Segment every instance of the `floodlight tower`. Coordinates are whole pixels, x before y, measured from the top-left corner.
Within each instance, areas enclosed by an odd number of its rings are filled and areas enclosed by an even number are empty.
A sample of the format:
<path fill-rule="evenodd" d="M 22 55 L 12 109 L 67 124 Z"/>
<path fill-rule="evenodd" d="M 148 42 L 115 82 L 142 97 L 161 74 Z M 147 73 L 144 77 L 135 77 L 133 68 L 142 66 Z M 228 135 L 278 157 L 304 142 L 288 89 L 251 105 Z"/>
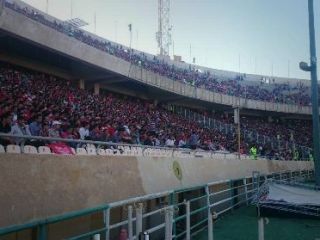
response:
<path fill-rule="evenodd" d="M 316 46 L 315 35 L 314 12 L 314 4 L 313 0 L 308 0 L 309 24 L 310 58 L 310 65 L 305 62 L 300 62 L 300 69 L 310 72 L 311 76 L 311 88 L 312 106 L 313 128 L 313 146 L 314 144 L 313 153 L 316 185 L 320 187 L 320 136 L 319 113 L 318 83 L 317 74 L 317 67 Z"/>
<path fill-rule="evenodd" d="M 171 33 L 172 27 L 170 24 L 170 0 L 158 0 L 158 31 L 156 34 L 156 39 L 158 43 L 158 46 L 160 50 L 160 56 L 169 56 L 169 48 L 172 43 L 171 37 Z"/>
<path fill-rule="evenodd" d="M 0 16 L 1 16 L 4 8 L 5 0 L 0 0 Z"/>

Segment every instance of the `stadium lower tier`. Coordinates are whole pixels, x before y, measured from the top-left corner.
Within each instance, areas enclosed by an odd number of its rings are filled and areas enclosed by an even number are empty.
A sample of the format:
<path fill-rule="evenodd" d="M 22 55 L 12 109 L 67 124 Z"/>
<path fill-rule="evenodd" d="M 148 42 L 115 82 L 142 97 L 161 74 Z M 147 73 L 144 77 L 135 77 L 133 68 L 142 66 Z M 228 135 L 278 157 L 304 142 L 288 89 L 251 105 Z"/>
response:
<path fill-rule="evenodd" d="M 214 126 L 209 126 L 200 121 L 176 113 L 167 105 L 155 104 L 153 100 L 149 101 L 113 93 L 107 93 L 96 95 L 91 91 L 77 88 L 77 82 L 60 79 L 53 76 L 7 64 L 1 62 L 0 67 L 0 132 L 18 135 L 27 135 L 60 138 L 79 139 L 117 143 L 139 144 L 154 146 L 163 146 L 171 148 L 185 148 L 235 152 L 238 148 L 237 136 L 235 131 L 230 131 L 222 126 L 231 126 L 231 129 L 235 129 L 232 116 L 204 111 L 197 111 L 198 116 L 206 116 L 219 123 Z M 305 159 L 311 157 L 311 122 L 306 120 L 270 121 L 257 117 L 241 118 L 241 153 L 259 155 L 272 159 L 292 160 Z M 42 142 L 2 138 L 0 144 L 5 145 L 12 144 L 43 145 Z M 275 139 L 269 142 L 264 139 Z M 78 147 L 71 144 L 73 148 Z"/>

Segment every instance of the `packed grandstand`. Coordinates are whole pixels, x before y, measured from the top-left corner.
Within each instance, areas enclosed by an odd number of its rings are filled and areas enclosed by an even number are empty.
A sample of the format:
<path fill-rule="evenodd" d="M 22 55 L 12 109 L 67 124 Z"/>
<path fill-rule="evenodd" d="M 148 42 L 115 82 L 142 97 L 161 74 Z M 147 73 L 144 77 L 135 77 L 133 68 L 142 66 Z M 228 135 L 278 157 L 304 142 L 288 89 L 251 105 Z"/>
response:
<path fill-rule="evenodd" d="M 107 91 L 98 95 L 89 90 L 80 89 L 75 81 L 61 79 L 57 77 L 2 62 L 0 73 L 1 86 L 0 95 L 1 104 L 0 113 L 1 122 L 0 132 L 11 134 L 86 140 L 168 147 L 173 148 L 184 148 L 234 152 L 238 151 L 237 132 L 232 115 L 217 111 L 184 108 L 171 104 L 157 104 L 150 100 L 145 100 Z M 231 79 L 223 79 L 208 71 L 201 70 L 192 66 L 181 68 L 160 58 L 142 52 L 138 52 L 100 38 L 94 38 L 81 29 L 70 27 L 57 19 L 49 18 L 32 8 L 22 7 L 11 1 L 6 1 L 5 6 L 55 30 L 100 50 L 158 74 L 183 83 L 215 92 L 255 100 L 304 106 L 310 105 L 310 86 L 300 81 L 294 84 L 284 83 L 266 83 L 262 81 L 251 82 L 246 80 L 246 74 L 239 75 Z M 241 140 L 240 152 L 248 155 L 253 145 L 257 150 L 259 155 L 271 159 L 297 159 L 310 157 L 312 141 L 310 120 L 268 118 L 249 115 L 241 119 Z M 2 145 L 23 143 L 37 145 L 49 144 L 51 142 L 26 141 L 20 138 L 10 139 L 6 138 L 1 140 Z M 78 145 L 69 143 L 73 148 Z"/>
<path fill-rule="evenodd" d="M 66 81 L 50 75 L 25 69 L 1 62 L 0 75 L 0 83 L 1 87 L 0 96 L 0 115 L 1 119 L 0 132 L 18 135 L 27 135 L 58 138 L 79 139 L 116 143 L 139 144 L 144 145 L 195 149 L 199 148 L 204 150 L 237 152 L 236 127 L 233 123 L 233 116 L 221 113 L 217 113 L 188 109 L 174 111 L 175 107 L 170 105 L 157 105 L 150 101 L 112 93 L 96 95 L 91 91 L 79 89 L 76 82 Z M 311 126 L 309 121 L 305 120 L 269 121 L 260 117 L 246 117 L 241 120 L 242 135 L 241 154 L 249 154 L 250 147 L 257 146 L 259 155 L 272 159 L 292 159 L 296 153 L 301 157 L 307 157 L 308 152 L 304 152 L 311 146 Z M 19 144 L 24 140 L 20 138 L 11 140 L 5 139 L 0 142 L 4 145 L 14 143 Z M 38 145 L 43 143 L 29 141 L 25 144 Z M 205 124 L 205 118 L 207 123 L 211 121 L 212 127 Z M 306 148 L 298 148 L 305 145 Z M 304 135 L 300 136 L 303 130 Z M 278 140 L 273 137 L 277 136 Z"/>

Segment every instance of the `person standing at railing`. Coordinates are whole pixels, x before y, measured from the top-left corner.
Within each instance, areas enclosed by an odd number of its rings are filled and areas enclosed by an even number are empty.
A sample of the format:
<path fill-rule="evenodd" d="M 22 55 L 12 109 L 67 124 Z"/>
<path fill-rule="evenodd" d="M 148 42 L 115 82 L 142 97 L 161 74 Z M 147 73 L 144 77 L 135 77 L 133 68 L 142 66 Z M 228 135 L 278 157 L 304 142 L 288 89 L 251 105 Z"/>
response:
<path fill-rule="evenodd" d="M 309 161 L 314 161 L 313 154 L 311 150 L 309 152 Z"/>
<path fill-rule="evenodd" d="M 298 161 L 299 159 L 299 152 L 296 150 L 294 150 L 293 155 L 293 159 L 294 161 Z"/>
<path fill-rule="evenodd" d="M 2 121 L 0 121 L 0 132 L 3 133 L 10 133 L 11 131 L 11 115 L 9 114 L 7 114 L 2 116 Z M 1 138 L 0 140 L 0 144 L 5 145 L 7 145 L 11 143 L 11 140 L 8 138 Z"/>
<path fill-rule="evenodd" d="M 257 160 L 257 148 L 254 146 L 253 145 L 250 149 L 250 156 L 253 160 Z"/>
<path fill-rule="evenodd" d="M 173 148 L 175 145 L 175 140 L 174 136 L 171 135 L 171 136 L 166 139 L 165 146 L 168 147 Z"/>
<path fill-rule="evenodd" d="M 32 136 L 40 136 L 42 129 L 42 118 L 40 114 L 39 116 L 35 117 L 31 123 L 29 125 L 29 129 Z M 31 145 L 38 147 L 39 146 L 43 145 L 43 142 L 38 140 L 32 139 L 31 140 Z"/>
<path fill-rule="evenodd" d="M 185 148 L 187 144 L 184 136 L 182 137 L 181 138 L 178 143 L 178 147 L 181 148 Z"/>
<path fill-rule="evenodd" d="M 133 126 L 132 125 L 130 131 L 132 134 L 131 133 L 132 139 L 132 143 L 135 144 L 140 144 L 140 134 L 138 126 L 137 127 Z"/>
<path fill-rule="evenodd" d="M 147 138 L 144 142 L 144 145 L 150 146 L 154 146 L 155 145 L 154 140 L 154 138 L 152 134 L 148 134 Z"/>
<path fill-rule="evenodd" d="M 61 122 L 59 121 L 54 121 L 52 122 L 52 126 L 53 127 L 49 128 L 49 133 L 48 131 L 49 137 L 56 138 L 60 138 L 61 136 L 60 137 L 60 132 Z"/>
<path fill-rule="evenodd" d="M 105 137 L 104 136 L 103 132 L 100 129 L 98 125 L 95 125 L 93 126 L 91 131 L 89 131 L 89 136 L 92 141 L 103 141 Z"/>
<path fill-rule="evenodd" d="M 87 123 L 85 124 L 79 129 L 80 139 L 83 140 L 85 140 L 88 136 L 89 138 L 89 129 L 90 125 Z"/>
<path fill-rule="evenodd" d="M 30 123 L 29 128 L 30 132 L 32 136 L 40 136 L 40 135 L 42 128 L 41 124 L 42 122 L 42 118 L 43 117 L 39 116 L 37 117 Z"/>
<path fill-rule="evenodd" d="M 29 127 L 26 123 L 24 119 L 20 118 L 18 118 L 15 124 L 11 127 L 11 131 L 10 133 L 14 135 L 25 136 L 31 136 L 30 129 L 29 131 Z M 22 138 L 15 138 L 14 141 L 17 145 L 22 144 L 22 143 L 25 144 L 30 141 L 27 140 Z"/>
<path fill-rule="evenodd" d="M 197 145 L 199 141 L 199 135 L 195 132 L 197 131 L 193 131 L 189 139 L 189 144 L 191 149 L 196 149 L 197 147 Z"/>

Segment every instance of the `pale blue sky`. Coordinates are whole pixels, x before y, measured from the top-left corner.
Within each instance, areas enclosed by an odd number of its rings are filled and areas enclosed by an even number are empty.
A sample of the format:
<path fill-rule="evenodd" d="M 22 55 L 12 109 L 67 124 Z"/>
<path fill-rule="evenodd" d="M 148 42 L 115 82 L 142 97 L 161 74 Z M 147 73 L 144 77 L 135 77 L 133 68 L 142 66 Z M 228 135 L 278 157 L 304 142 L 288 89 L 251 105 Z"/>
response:
<path fill-rule="evenodd" d="M 184 61 L 191 62 L 190 53 L 191 44 L 191 55 L 196 58 L 196 64 L 207 66 L 212 68 L 239 71 L 239 55 L 240 57 L 240 72 L 263 74 L 263 75 L 286 76 L 310 79 L 309 74 L 304 73 L 297 68 L 300 60 L 308 61 L 309 55 L 307 0 L 171 0 L 171 22 L 173 29 L 174 55 L 181 55 Z M 125 45 L 129 45 L 129 38 L 128 24 L 132 22 L 133 30 L 133 48 L 156 54 L 158 50 L 155 35 L 157 30 L 158 12 L 158 0 L 48 0 L 49 13 L 63 20 L 71 18 L 71 2 L 73 2 L 73 17 L 79 17 L 91 24 L 84 28 L 94 33 L 94 14 L 96 14 L 96 34 Z M 315 0 L 315 13 L 316 33 L 318 56 L 320 52 L 320 0 Z M 46 12 L 46 0 L 25 0 L 26 2 Z M 172 47 L 169 52 L 172 54 Z"/>

